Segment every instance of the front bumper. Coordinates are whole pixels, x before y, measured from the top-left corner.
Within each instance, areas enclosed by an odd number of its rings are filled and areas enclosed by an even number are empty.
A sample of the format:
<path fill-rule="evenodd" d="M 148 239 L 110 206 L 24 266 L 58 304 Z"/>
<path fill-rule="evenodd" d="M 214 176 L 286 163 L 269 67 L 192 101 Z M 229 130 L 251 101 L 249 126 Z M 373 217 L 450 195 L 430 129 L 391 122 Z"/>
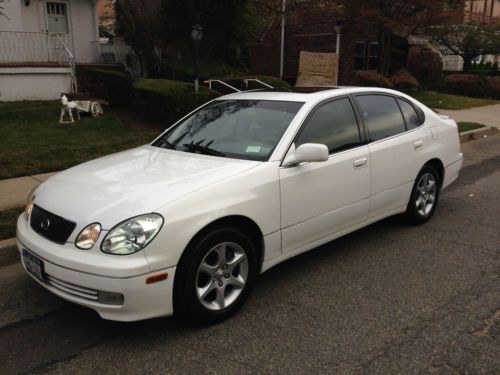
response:
<path fill-rule="evenodd" d="M 145 273 L 128 276 L 106 276 L 99 273 L 78 270 L 72 262 L 69 267 L 62 257 L 59 263 L 52 255 L 52 249 L 45 249 L 48 245 L 47 241 L 34 241 L 33 236 L 38 236 L 24 222 L 23 214 L 18 221 L 17 244 L 20 254 L 25 249 L 43 261 L 43 270 L 44 278 L 40 280 L 29 273 L 28 274 L 41 285 L 58 296 L 71 302 L 94 309 L 103 319 L 122 321 L 136 321 L 155 317 L 172 315 L 173 311 L 172 300 L 173 284 L 176 267 L 172 267 Z M 99 294 L 111 293 L 123 295 L 123 304 L 100 303 Z M 169 273 L 167 279 L 151 284 L 146 284 L 146 278 L 165 272 Z M 20 256 L 25 270 L 26 266 L 23 255 Z"/>

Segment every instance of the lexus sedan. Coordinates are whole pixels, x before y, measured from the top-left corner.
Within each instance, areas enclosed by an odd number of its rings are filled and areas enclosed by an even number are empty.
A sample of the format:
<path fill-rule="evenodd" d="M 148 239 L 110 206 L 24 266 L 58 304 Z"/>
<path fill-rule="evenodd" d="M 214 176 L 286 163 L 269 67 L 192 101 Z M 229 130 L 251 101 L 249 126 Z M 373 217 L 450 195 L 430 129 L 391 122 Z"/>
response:
<path fill-rule="evenodd" d="M 457 126 L 453 120 L 438 115 L 414 99 L 397 91 L 371 88 L 340 88 L 314 93 L 242 92 L 221 97 L 206 104 L 171 126 L 150 144 L 81 164 L 51 177 L 30 194 L 26 208 L 17 223 L 17 242 L 24 268 L 32 278 L 53 293 L 69 301 L 94 309 L 105 319 L 131 321 L 174 314 L 188 321 L 207 324 L 220 321 L 232 315 L 244 304 L 258 275 L 285 260 L 391 215 L 403 214 L 411 224 L 422 224 L 429 220 L 435 211 L 441 191 L 457 179 L 462 163 Z"/>

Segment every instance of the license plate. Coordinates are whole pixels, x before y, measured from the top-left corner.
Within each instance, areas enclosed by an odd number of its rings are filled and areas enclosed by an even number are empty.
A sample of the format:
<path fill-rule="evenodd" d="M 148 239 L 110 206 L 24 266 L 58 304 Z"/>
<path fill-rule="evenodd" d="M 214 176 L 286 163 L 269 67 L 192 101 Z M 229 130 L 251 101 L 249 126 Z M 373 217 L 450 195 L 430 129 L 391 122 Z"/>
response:
<path fill-rule="evenodd" d="M 22 254 L 24 264 L 26 269 L 28 273 L 37 279 L 43 282 L 43 261 L 39 258 L 27 250 L 23 249 Z"/>

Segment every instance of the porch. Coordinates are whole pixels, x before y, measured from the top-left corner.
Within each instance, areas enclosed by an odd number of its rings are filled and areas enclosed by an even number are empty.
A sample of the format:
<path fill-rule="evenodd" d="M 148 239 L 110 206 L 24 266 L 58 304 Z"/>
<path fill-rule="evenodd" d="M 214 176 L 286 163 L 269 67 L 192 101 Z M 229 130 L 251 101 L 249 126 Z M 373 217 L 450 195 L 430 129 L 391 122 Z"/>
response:
<path fill-rule="evenodd" d="M 74 92 L 78 91 L 75 65 L 80 61 L 73 56 L 71 35 L 64 33 L 40 32 L 0 31 L 0 101 L 31 99 L 55 99 L 63 92 Z M 92 64 L 122 66 L 133 75 L 142 75 L 140 60 L 130 47 L 121 39 L 88 42 L 95 58 L 88 60 L 88 54 L 84 64 Z"/>

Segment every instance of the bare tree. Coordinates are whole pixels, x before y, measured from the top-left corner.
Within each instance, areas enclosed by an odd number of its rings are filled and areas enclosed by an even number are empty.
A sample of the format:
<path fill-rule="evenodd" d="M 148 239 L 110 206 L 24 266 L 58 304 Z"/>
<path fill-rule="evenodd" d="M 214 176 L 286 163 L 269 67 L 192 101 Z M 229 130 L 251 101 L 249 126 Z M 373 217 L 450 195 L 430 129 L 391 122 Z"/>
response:
<path fill-rule="evenodd" d="M 461 24 L 440 26 L 433 27 L 429 29 L 429 33 L 437 48 L 445 55 L 456 55 L 462 57 L 463 61 L 463 71 L 468 72 L 471 66 L 473 59 L 482 55 L 495 55 L 500 54 L 500 21 L 496 20 L 491 22 L 469 21 Z"/>
<path fill-rule="evenodd" d="M 0 16 L 2 16 L 6 18 L 8 20 L 10 20 L 10 18 L 6 15 L 4 11 L 5 11 L 5 6 L 4 8 L 3 3 L 5 3 L 5 0 L 0 0 Z"/>
<path fill-rule="evenodd" d="M 160 61 L 154 49 L 162 44 L 161 34 L 162 27 L 161 10 L 161 0 L 116 0 L 115 5 L 117 31 L 143 60 L 149 75 L 154 77 L 158 75 L 160 71 Z"/>
<path fill-rule="evenodd" d="M 414 33 L 424 30 L 432 25 L 443 24 L 447 24 L 457 19 L 463 10 L 463 0 L 450 0 L 446 1 L 426 0 L 346 0 L 344 3 L 346 7 L 346 15 L 355 22 L 362 22 L 374 25 L 378 31 L 378 37 L 380 48 L 380 59 L 378 71 L 384 75 L 388 75 L 391 62 L 392 40 L 394 35 L 405 38 Z"/>

